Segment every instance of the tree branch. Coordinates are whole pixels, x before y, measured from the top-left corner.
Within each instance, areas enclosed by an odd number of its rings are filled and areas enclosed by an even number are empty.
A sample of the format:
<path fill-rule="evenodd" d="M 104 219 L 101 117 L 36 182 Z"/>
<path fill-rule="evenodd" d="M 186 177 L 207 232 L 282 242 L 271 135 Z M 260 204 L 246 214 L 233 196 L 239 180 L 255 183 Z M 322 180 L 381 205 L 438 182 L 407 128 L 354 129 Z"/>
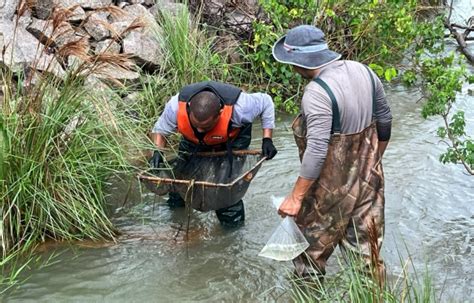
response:
<path fill-rule="evenodd" d="M 454 23 L 451 23 L 451 26 L 454 27 L 461 29 L 468 29 L 466 30 L 474 31 L 474 26 L 470 26 L 462 25 Z"/>
<path fill-rule="evenodd" d="M 453 0 L 451 0 L 449 7 L 449 12 L 447 17 L 444 21 L 444 24 L 447 29 L 449 29 L 450 33 L 456 40 L 460 48 L 461 53 L 466 57 L 468 61 L 474 64 L 474 55 L 468 48 L 466 41 L 469 34 L 472 30 L 474 30 L 472 26 L 464 26 L 459 25 L 451 22 L 450 20 L 452 15 L 453 7 Z M 463 34 L 459 33 L 456 28 L 466 29 Z M 473 18 L 474 17 L 470 17 L 468 23 L 471 25 Z"/>

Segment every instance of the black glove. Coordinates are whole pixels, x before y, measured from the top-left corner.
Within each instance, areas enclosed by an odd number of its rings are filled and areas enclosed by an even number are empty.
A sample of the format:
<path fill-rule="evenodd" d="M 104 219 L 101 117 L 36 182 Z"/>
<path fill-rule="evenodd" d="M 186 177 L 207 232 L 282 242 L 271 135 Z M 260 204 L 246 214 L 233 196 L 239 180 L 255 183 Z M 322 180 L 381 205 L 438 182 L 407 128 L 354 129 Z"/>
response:
<path fill-rule="evenodd" d="M 273 144 L 272 139 L 270 138 L 263 138 L 262 141 L 262 155 L 267 158 L 267 160 L 271 159 L 277 154 L 277 150 Z"/>
<path fill-rule="evenodd" d="M 153 169 L 159 168 L 160 163 L 164 162 L 163 161 L 161 154 L 162 153 L 158 150 L 155 150 L 152 157 L 148 161 L 151 168 L 155 168 Z"/>

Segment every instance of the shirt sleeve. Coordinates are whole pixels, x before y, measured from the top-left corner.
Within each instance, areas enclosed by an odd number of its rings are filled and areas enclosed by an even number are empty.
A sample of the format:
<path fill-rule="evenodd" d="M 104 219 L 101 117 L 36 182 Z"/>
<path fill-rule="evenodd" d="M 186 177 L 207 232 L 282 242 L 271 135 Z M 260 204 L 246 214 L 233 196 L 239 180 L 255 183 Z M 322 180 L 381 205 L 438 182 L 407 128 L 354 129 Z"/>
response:
<path fill-rule="evenodd" d="M 381 141 L 388 141 L 391 136 L 391 132 L 392 116 L 390 108 L 387 101 L 383 85 L 379 78 L 372 72 L 375 82 L 375 112 L 376 124 L 378 135 L 378 139 Z"/>
<path fill-rule="evenodd" d="M 166 104 L 163 112 L 155 124 L 152 130 L 152 133 L 159 133 L 165 136 L 169 135 L 176 132 L 177 128 L 177 123 L 178 101 L 178 94 L 174 95 Z"/>
<path fill-rule="evenodd" d="M 232 118 L 232 127 L 240 127 L 244 124 L 248 123 L 252 123 L 258 117 L 260 117 L 262 122 L 262 128 L 273 129 L 275 126 L 275 114 L 273 101 L 271 97 L 267 94 L 263 93 L 248 93 L 242 92 L 239 97 L 234 107 Z"/>
<path fill-rule="evenodd" d="M 326 158 L 331 134 L 332 120 L 332 109 L 330 100 L 326 93 L 324 93 L 314 90 L 306 89 L 302 99 L 302 108 L 304 116 L 306 120 L 307 128 L 307 133 L 306 137 L 307 141 L 307 146 L 303 156 L 300 172 L 300 176 L 306 179 L 316 180 L 319 176 Z"/>

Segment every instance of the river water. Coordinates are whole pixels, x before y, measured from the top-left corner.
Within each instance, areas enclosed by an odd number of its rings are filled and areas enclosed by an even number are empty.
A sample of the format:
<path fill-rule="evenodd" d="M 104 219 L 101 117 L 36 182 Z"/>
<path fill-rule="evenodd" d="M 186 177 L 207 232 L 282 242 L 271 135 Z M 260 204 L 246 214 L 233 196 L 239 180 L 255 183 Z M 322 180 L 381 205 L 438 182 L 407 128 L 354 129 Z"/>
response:
<path fill-rule="evenodd" d="M 265 163 L 252 183 L 245 197 L 247 217 L 244 227 L 233 230 L 224 230 L 219 224 L 214 213 L 194 213 L 191 220 L 189 241 L 185 241 L 183 229 L 186 218 L 184 209 L 170 210 L 162 198 L 156 198 L 145 189 L 140 193 L 136 185 L 127 203 L 132 212 L 124 215 L 118 210 L 115 222 L 122 233 L 117 244 L 104 245 L 60 246 L 54 250 L 50 250 L 44 255 L 57 254 L 49 265 L 28 271 L 29 279 L 4 299 L 9 302 L 97 302 L 207 302 L 211 301 L 260 302 L 288 301 L 289 296 L 287 274 L 292 268 L 290 262 L 277 262 L 258 257 L 258 253 L 280 221 L 271 203 L 271 195 L 281 196 L 289 192 L 298 174 L 299 162 L 290 129 L 291 117 L 279 115 L 274 141 L 280 152 L 274 159 Z M 462 167 L 454 165 L 443 165 L 437 159 L 444 146 L 434 135 L 441 122 L 437 119 L 425 121 L 420 117 L 420 105 L 416 103 L 419 94 L 398 86 L 386 88 L 394 116 L 392 140 L 384 158 L 386 181 L 386 237 L 382 252 L 389 271 L 395 276 L 401 272 L 400 254 L 405 262 L 409 252 L 413 263 L 418 270 L 428 268 L 443 301 L 465 302 L 474 301 L 474 251 L 474 179 L 464 173 Z M 459 106 L 465 109 L 471 134 L 474 130 L 472 98 L 465 91 L 460 97 Z M 118 206 L 122 205 L 127 186 L 117 183 L 111 201 Z M 258 148 L 260 143 L 258 126 L 255 125 L 253 145 Z M 334 256 L 330 265 L 330 271 L 338 271 Z"/>

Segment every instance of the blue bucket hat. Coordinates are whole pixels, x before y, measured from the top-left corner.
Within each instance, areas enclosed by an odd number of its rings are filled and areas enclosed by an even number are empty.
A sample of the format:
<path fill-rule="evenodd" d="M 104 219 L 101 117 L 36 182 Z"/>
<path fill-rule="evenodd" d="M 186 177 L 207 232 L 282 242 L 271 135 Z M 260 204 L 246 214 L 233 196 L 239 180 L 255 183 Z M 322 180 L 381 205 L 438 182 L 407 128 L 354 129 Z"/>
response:
<path fill-rule="evenodd" d="M 289 30 L 287 34 L 279 39 L 274 45 L 272 49 L 273 57 L 279 62 L 293 65 L 308 69 L 317 69 L 337 60 L 342 56 L 339 53 L 329 50 L 322 31 L 318 27 L 307 25 L 301 25 Z"/>

